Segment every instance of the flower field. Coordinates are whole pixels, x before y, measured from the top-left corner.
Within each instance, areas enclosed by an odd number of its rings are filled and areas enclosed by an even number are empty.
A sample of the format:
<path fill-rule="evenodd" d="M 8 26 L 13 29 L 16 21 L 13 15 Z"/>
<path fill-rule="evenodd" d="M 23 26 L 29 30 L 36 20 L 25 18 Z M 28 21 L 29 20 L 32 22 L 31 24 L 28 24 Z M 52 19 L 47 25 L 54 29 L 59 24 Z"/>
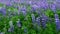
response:
<path fill-rule="evenodd" d="M 60 0 L 0 0 L 0 34 L 60 34 Z"/>

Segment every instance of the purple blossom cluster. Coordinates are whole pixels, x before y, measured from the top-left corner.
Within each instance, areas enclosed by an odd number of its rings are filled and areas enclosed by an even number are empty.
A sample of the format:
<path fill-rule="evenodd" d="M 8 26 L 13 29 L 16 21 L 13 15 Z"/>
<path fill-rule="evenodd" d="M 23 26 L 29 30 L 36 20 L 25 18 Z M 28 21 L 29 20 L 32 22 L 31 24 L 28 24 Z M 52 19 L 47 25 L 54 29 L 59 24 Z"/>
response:
<path fill-rule="evenodd" d="M 17 8 L 17 11 L 13 11 L 13 12 L 10 9 L 8 9 L 8 16 L 11 17 L 11 15 L 14 16 L 15 14 L 18 14 L 19 17 L 21 11 L 25 17 L 28 11 L 27 11 L 27 5 L 30 5 L 31 6 L 29 11 L 31 12 L 32 11 L 32 13 L 31 13 L 31 20 L 33 25 L 34 24 L 37 23 L 38 26 L 40 26 L 42 22 L 42 26 L 44 28 L 46 27 L 46 23 L 48 21 L 47 19 L 49 19 L 48 17 L 50 17 L 45 15 L 45 11 L 44 10 L 46 10 L 48 8 L 48 9 L 51 9 L 55 14 L 54 15 L 55 18 L 54 18 L 55 19 L 56 29 L 60 29 L 60 21 L 58 16 L 58 14 L 56 14 L 56 7 L 60 8 L 60 2 L 55 1 L 51 3 L 48 2 L 47 0 L 36 0 L 35 2 L 34 0 L 27 0 L 26 2 L 25 0 L 6 0 L 5 2 L 4 0 L 0 0 L 0 3 L 1 3 L 7 6 L 13 6 L 14 8 Z M 0 13 L 2 13 L 3 15 L 6 16 L 7 10 L 5 7 L 0 7 Z M 8 30 L 9 32 L 14 30 L 14 25 L 13 25 L 13 21 L 9 21 L 9 25 L 10 26 Z M 20 19 L 19 19 L 16 21 L 16 24 L 18 27 L 21 27 Z M 38 13 L 38 17 L 35 16 L 35 14 L 33 13 L 34 12 Z M 24 29 L 24 32 L 26 32 L 26 28 Z M 20 4 L 22 5 L 23 4 L 23 6 L 20 6 Z M 40 10 L 43 9 L 43 11 Z M 24 4 L 23 3 L 24 3 Z"/>
<path fill-rule="evenodd" d="M 56 28 L 58 31 L 60 28 L 60 22 L 58 14 L 54 14 L 55 18 Z"/>

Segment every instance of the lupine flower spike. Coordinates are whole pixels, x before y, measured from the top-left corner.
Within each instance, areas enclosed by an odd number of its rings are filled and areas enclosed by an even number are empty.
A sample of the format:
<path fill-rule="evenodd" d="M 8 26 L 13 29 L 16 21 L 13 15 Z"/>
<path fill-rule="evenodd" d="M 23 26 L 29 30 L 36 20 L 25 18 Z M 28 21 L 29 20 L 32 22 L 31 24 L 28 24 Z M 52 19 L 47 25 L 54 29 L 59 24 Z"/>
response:
<path fill-rule="evenodd" d="M 20 6 L 18 6 L 18 15 L 20 15 Z"/>
<path fill-rule="evenodd" d="M 22 10 L 23 15 L 26 15 L 26 7 L 24 5 L 21 10 Z"/>
<path fill-rule="evenodd" d="M 20 27 L 21 27 L 20 19 L 17 20 L 19 21 L 16 21 L 17 26 Z"/>
<path fill-rule="evenodd" d="M 25 26 L 24 28 L 24 34 L 28 33 L 27 32 L 27 28 Z"/>
<path fill-rule="evenodd" d="M 11 27 L 7 30 L 9 31 L 13 31 L 14 30 L 14 26 L 12 21 L 9 21 L 9 26 Z"/>
<path fill-rule="evenodd" d="M 39 27 L 40 25 L 40 17 L 38 17 L 37 16 L 36 21 Z"/>
<path fill-rule="evenodd" d="M 35 22 L 35 18 L 34 14 L 31 14 L 32 22 L 33 24 Z"/>
<path fill-rule="evenodd" d="M 56 28 L 56 30 L 59 30 L 60 28 L 60 23 L 59 19 L 58 14 L 54 14 L 55 18 Z"/>
<path fill-rule="evenodd" d="M 44 14 L 42 14 L 42 25 L 44 29 L 46 27 L 45 23 L 46 25 L 46 18 Z"/>

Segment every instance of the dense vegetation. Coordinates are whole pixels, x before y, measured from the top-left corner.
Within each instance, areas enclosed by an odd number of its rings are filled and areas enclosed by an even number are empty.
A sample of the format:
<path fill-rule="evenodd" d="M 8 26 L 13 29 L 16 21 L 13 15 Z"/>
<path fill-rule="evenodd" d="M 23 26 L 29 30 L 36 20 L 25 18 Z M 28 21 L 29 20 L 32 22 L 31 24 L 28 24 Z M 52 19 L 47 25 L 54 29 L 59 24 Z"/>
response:
<path fill-rule="evenodd" d="M 29 0 L 25 1 L 27 0 L 14 0 L 16 1 L 11 0 L 7 1 L 9 0 L 5 1 L 2 1 L 0 0 L 0 34 L 60 34 L 60 2 L 55 0 L 56 1 L 48 1 L 42 0 L 44 1 L 40 0 L 36 1 L 37 0 L 33 0 L 27 1 Z"/>

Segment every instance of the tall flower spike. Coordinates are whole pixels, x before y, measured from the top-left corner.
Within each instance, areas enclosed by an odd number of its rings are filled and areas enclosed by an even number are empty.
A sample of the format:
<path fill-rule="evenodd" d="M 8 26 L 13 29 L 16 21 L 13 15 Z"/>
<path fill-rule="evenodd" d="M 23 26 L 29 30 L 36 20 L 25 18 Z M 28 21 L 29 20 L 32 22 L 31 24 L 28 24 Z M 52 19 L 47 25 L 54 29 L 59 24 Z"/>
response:
<path fill-rule="evenodd" d="M 14 30 L 14 26 L 12 26 L 6 31 L 10 32 Z"/>
<path fill-rule="evenodd" d="M 9 25 L 12 26 L 13 26 L 13 22 L 11 21 L 9 21 Z"/>
<path fill-rule="evenodd" d="M 8 32 L 10 32 L 14 30 L 14 26 L 11 26 L 8 30 Z"/>
<path fill-rule="evenodd" d="M 18 16 L 20 13 L 20 6 L 18 6 Z"/>
<path fill-rule="evenodd" d="M 33 24 L 35 22 L 35 18 L 34 14 L 31 14 L 32 22 Z"/>
<path fill-rule="evenodd" d="M 40 17 L 37 17 L 36 20 L 36 22 L 38 26 L 37 27 L 37 31 L 41 30 L 40 29 Z"/>
<path fill-rule="evenodd" d="M 38 17 L 37 16 L 36 21 L 39 27 L 40 25 L 40 17 Z"/>
<path fill-rule="evenodd" d="M 23 6 L 21 10 L 22 10 L 23 15 L 26 15 L 26 6 Z"/>
<path fill-rule="evenodd" d="M 21 27 L 20 19 L 17 20 L 19 21 L 16 21 L 17 26 L 20 27 Z"/>
<path fill-rule="evenodd" d="M 1 11 L 2 7 L 0 7 L 0 13 L 2 13 L 2 9 Z"/>
<path fill-rule="evenodd" d="M 58 16 L 58 14 L 54 14 L 55 18 L 56 28 L 56 30 L 59 30 L 60 28 L 60 22 Z"/>
<path fill-rule="evenodd" d="M 24 33 L 28 32 L 27 31 L 27 28 L 25 26 L 24 28 Z"/>
<path fill-rule="evenodd" d="M 46 27 L 45 23 L 46 25 L 45 19 L 46 21 L 45 16 L 46 15 L 42 14 L 42 25 L 44 29 Z"/>
<path fill-rule="evenodd" d="M 7 30 L 12 31 L 14 30 L 14 26 L 12 21 L 9 21 L 10 28 Z"/>

